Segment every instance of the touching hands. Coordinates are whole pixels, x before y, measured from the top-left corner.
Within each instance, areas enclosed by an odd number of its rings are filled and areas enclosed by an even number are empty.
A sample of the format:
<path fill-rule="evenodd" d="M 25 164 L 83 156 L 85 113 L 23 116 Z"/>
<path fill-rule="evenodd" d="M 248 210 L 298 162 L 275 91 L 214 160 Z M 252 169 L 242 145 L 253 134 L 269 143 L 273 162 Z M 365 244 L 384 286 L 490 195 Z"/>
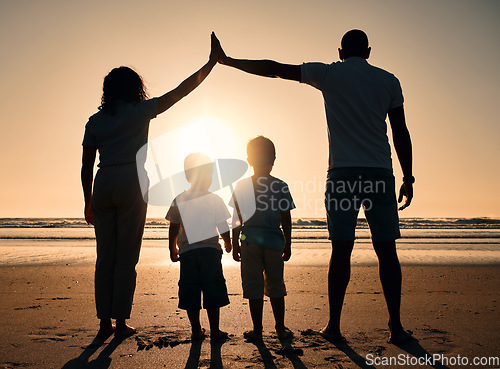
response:
<path fill-rule="evenodd" d="M 212 32 L 211 35 L 211 50 L 209 58 L 209 61 L 214 64 L 215 64 L 219 61 L 220 44 L 217 38 L 216 37 L 214 32 Z"/>
<path fill-rule="evenodd" d="M 226 64 L 227 59 L 228 59 L 224 51 L 221 46 L 220 42 L 216 36 L 214 32 L 212 32 L 212 46 L 213 50 L 215 47 L 218 57 L 218 62 L 222 64 Z"/>
<path fill-rule="evenodd" d="M 399 194 L 398 203 L 402 202 L 404 197 L 406 197 L 406 200 L 404 204 L 400 207 L 399 208 L 400 211 L 403 210 L 408 207 L 411 203 L 413 196 L 413 184 L 411 183 L 403 182 L 402 186 L 401 186 Z"/>

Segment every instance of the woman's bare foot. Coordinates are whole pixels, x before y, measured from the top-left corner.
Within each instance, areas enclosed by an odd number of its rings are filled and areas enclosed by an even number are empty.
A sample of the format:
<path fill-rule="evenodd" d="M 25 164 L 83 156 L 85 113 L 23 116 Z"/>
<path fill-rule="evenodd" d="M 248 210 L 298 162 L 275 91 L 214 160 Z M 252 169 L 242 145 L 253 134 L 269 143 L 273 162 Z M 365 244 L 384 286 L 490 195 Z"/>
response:
<path fill-rule="evenodd" d="M 97 334 L 97 337 L 102 338 L 107 338 L 113 334 L 115 330 L 115 328 L 112 324 L 111 319 L 101 319 L 100 322 L 100 328 Z"/>
<path fill-rule="evenodd" d="M 224 340 L 228 338 L 228 333 L 220 330 L 219 330 L 215 332 L 211 332 L 210 337 L 212 341 L 219 340 Z"/>
<path fill-rule="evenodd" d="M 206 332 L 204 328 L 200 328 L 199 330 L 192 330 L 191 340 L 195 341 L 196 340 L 203 340 L 206 336 Z"/>
<path fill-rule="evenodd" d="M 257 341 L 261 341 L 263 340 L 262 335 L 262 331 L 258 331 L 252 330 L 250 331 L 245 331 L 243 334 L 244 338 L 247 339 Z"/>
<path fill-rule="evenodd" d="M 107 338 L 112 335 L 115 331 L 115 327 L 111 325 L 110 326 L 102 327 L 101 326 L 97 334 L 97 337 L 102 338 Z"/>

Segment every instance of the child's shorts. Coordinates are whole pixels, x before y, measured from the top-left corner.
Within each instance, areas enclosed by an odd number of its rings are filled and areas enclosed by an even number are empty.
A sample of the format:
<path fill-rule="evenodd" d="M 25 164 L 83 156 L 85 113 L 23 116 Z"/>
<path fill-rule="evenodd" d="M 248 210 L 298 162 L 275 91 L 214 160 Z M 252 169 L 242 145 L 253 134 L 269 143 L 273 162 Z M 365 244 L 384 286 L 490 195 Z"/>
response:
<path fill-rule="evenodd" d="M 243 292 L 243 297 L 249 299 L 261 299 L 265 295 L 272 298 L 278 298 L 286 296 L 286 290 L 283 276 L 284 274 L 284 262 L 280 251 L 244 241 L 241 246 L 241 272 Z"/>
<path fill-rule="evenodd" d="M 221 263 L 222 251 L 214 248 L 206 247 L 185 252 L 181 254 L 179 258 L 180 262 L 179 299 L 178 308 L 186 310 L 197 310 L 201 309 L 201 296 L 203 291 L 203 309 L 216 309 L 229 304 L 229 300 Z"/>

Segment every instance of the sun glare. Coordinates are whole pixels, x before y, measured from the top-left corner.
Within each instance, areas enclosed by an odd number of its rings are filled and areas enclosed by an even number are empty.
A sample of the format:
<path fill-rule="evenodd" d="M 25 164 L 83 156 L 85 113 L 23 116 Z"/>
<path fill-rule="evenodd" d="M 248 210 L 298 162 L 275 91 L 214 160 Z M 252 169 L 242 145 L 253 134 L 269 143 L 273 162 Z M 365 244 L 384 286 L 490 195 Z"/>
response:
<path fill-rule="evenodd" d="M 204 117 L 191 123 L 164 133 L 150 140 L 147 151 L 146 167 L 149 188 L 157 187 L 149 201 L 153 204 L 169 205 L 172 198 L 189 187 L 184 175 L 184 159 L 191 153 L 199 152 L 208 156 L 214 161 L 221 159 L 237 159 L 245 161 L 245 146 L 241 147 L 233 132 L 229 126 L 215 119 Z M 232 190 L 226 184 L 225 188 L 221 188 L 216 191 L 224 200 L 228 200 Z M 219 175 L 219 183 L 223 183 L 219 169 L 215 172 Z"/>
<path fill-rule="evenodd" d="M 209 156 L 213 159 L 224 158 L 240 158 L 240 154 L 236 145 L 234 133 L 229 126 L 215 119 L 207 117 L 203 117 L 186 126 L 180 128 L 181 131 L 177 145 L 177 151 L 182 160 L 189 154 L 195 152 L 201 152 Z"/>
<path fill-rule="evenodd" d="M 183 163 L 186 156 L 192 153 L 199 152 L 207 155 L 213 160 L 223 158 L 228 158 L 245 160 L 244 151 L 237 144 L 234 134 L 229 126 L 215 119 L 204 117 L 191 123 L 164 133 L 150 140 L 148 159 L 154 161 L 156 166 L 161 173 L 161 177 L 165 178 L 164 173 L 174 173 L 183 171 Z"/>

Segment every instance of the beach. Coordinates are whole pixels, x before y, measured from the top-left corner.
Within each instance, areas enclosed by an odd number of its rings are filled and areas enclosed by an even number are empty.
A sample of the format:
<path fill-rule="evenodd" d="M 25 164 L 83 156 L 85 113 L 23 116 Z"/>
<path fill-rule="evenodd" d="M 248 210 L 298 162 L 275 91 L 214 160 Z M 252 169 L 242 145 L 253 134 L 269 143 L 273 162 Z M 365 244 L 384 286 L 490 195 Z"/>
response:
<path fill-rule="evenodd" d="M 378 275 L 376 260 L 367 240 L 360 240 L 355 247 L 351 280 L 346 297 L 342 323 L 347 345 L 336 345 L 323 339 L 318 332 L 326 323 L 328 317 L 327 274 L 329 254 L 328 242 L 311 239 L 294 241 L 292 259 L 285 265 L 286 299 L 286 324 L 296 335 L 292 341 L 280 342 L 276 336 L 269 301 L 264 304 L 264 345 L 247 342 L 241 334 L 252 326 L 248 306 L 242 295 L 238 264 L 227 254 L 222 258 L 231 305 L 221 309 L 221 328 L 231 334 L 228 341 L 211 343 L 209 338 L 192 344 L 186 313 L 177 308 L 177 288 L 179 265 L 169 262 L 165 241 L 153 239 L 145 240 L 137 268 L 138 278 L 131 323 L 138 329 L 138 334 L 123 341 L 110 338 L 104 342 L 93 341 L 98 328 L 93 297 L 93 277 L 95 252 L 92 239 L 64 239 L 40 239 L 0 239 L 1 262 L 0 271 L 0 311 L 2 315 L 0 330 L 0 368 L 264 368 L 389 368 L 412 367 L 458 368 L 463 367 L 491 368 L 498 367 L 500 332 L 498 309 L 500 301 L 500 268 L 498 246 L 486 243 L 478 250 L 459 240 L 451 240 L 462 246 L 463 250 L 437 250 L 424 240 L 400 249 L 403 277 L 402 300 L 402 321 L 418 341 L 399 347 L 388 343 L 387 313 Z M 202 319 L 208 329 L 207 317 L 202 311 Z"/>

